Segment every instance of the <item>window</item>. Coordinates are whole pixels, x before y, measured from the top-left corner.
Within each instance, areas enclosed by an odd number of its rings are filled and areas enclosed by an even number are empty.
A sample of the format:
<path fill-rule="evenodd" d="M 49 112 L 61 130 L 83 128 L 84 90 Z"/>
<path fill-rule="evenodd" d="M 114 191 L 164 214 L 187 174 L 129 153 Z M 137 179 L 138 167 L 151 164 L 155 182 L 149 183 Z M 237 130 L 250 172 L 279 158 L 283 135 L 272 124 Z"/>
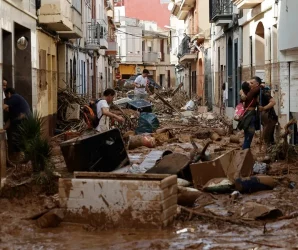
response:
<path fill-rule="evenodd" d="M 164 40 L 162 40 L 164 39 L 160 40 L 160 45 L 161 59 L 159 60 L 164 61 L 165 60 L 164 51 Z"/>
<path fill-rule="evenodd" d="M 73 89 L 73 63 L 71 59 L 70 60 L 70 88 Z"/>
<path fill-rule="evenodd" d="M 82 5 L 81 0 L 72 0 L 72 5 L 80 14 L 82 10 Z"/>

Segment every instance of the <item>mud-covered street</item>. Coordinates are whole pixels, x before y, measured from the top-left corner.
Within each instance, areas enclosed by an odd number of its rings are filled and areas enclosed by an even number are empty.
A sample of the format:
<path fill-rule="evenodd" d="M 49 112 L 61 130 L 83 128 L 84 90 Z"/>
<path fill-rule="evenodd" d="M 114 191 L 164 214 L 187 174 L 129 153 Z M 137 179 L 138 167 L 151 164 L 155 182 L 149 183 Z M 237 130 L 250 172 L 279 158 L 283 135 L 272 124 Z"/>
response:
<path fill-rule="evenodd" d="M 176 220 L 174 226 L 164 230 L 135 230 L 131 229 L 115 230 L 106 231 L 86 226 L 63 223 L 57 228 L 49 229 L 41 229 L 37 227 L 33 221 L 23 220 L 43 207 L 44 197 L 36 196 L 32 196 L 20 200 L 16 199 L 11 200 L 5 199 L 0 199 L 1 211 L 0 209 L 1 229 L 0 248 L 3 249 L 283 249 L 294 249 L 298 247 L 297 234 L 297 219 L 291 219 L 274 222 L 269 222 L 264 226 L 264 222 L 259 223 L 258 226 L 245 227 L 228 223 L 224 223 L 220 221 L 197 218 L 188 219 L 189 214 L 181 214 Z M 297 208 L 297 191 L 288 190 L 286 187 L 279 187 L 277 191 L 263 192 L 248 196 L 243 200 L 256 200 L 266 204 L 275 199 L 274 204 L 280 207 L 285 211 Z"/>
<path fill-rule="evenodd" d="M 271 163 L 266 175 L 273 177 L 277 185 L 271 190 L 255 192 L 250 194 L 241 194 L 236 198 L 231 196 L 231 192 L 223 194 L 201 191 L 187 211 L 185 206 L 178 206 L 177 214 L 172 225 L 163 229 L 137 229 L 129 228 L 107 229 L 103 226 L 94 226 L 91 221 L 81 224 L 63 222 L 55 228 L 40 228 L 36 220 L 29 219 L 31 216 L 45 209 L 58 207 L 59 200 L 58 195 L 48 195 L 30 183 L 26 185 L 26 180 L 31 176 L 29 168 L 22 165 L 8 171 L 11 187 L 3 191 L 0 200 L 0 249 L 7 249 L 293 249 L 298 247 L 297 232 L 298 220 L 297 222 L 298 192 L 296 185 L 298 181 L 298 169 L 295 163 L 287 163 L 283 160 Z M 198 132 L 195 127 L 187 125 L 180 127 L 167 121 L 160 128 L 166 127 L 171 133 L 173 138 L 160 143 L 153 150 L 170 150 L 188 155 L 193 148 L 190 142 L 190 136 Z M 213 141 L 207 151 L 215 158 L 231 150 L 240 148 L 243 138 L 240 132 L 234 132 L 240 139 L 238 144 L 230 143 L 230 136 L 221 136 L 221 140 Z M 123 168 L 122 172 L 126 172 L 138 174 L 141 170 L 139 166 L 153 149 L 145 147 L 139 147 L 128 151 L 130 162 L 130 168 Z M 56 170 L 61 177 L 72 177 L 72 173 L 68 173 L 59 145 L 63 139 L 58 137 L 52 141 L 53 148 L 51 161 L 55 164 Z M 261 218 L 254 218 L 254 214 L 248 215 L 253 207 L 248 208 L 243 214 L 243 209 L 250 203 L 263 205 L 278 209 L 283 214 L 278 216 L 273 213 L 269 216 Z M 259 138 L 256 136 L 252 149 L 255 160 L 263 155 L 259 150 Z M 208 123 L 225 128 L 214 116 L 214 120 L 200 119 L 200 123 L 208 127 Z M 195 139 L 197 145 L 204 145 L 205 139 Z M 205 133 L 210 134 L 207 128 L 200 136 Z M 219 147 L 222 151 L 216 152 Z"/>

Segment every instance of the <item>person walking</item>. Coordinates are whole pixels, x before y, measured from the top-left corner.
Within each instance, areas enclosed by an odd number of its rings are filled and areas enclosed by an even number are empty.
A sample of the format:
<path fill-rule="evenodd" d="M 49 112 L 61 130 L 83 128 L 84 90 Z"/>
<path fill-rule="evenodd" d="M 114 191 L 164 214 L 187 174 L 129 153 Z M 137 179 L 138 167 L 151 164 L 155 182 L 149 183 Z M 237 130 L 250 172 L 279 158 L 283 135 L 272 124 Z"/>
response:
<path fill-rule="evenodd" d="M 149 71 L 146 69 L 144 69 L 142 73 L 142 75 L 140 75 L 135 79 L 134 83 L 135 89 L 134 88 L 135 99 L 144 99 L 146 98 L 149 91 L 148 89 L 149 79 L 148 80 Z"/>

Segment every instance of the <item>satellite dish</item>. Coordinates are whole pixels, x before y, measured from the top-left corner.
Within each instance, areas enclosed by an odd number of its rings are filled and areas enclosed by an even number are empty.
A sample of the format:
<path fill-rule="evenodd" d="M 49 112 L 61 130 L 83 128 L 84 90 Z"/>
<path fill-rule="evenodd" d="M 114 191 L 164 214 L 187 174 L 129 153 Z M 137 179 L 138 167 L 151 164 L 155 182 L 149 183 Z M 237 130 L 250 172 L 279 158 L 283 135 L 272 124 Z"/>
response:
<path fill-rule="evenodd" d="M 27 48 L 28 44 L 28 39 L 25 37 L 24 36 L 20 37 L 17 41 L 17 48 L 21 50 L 25 50 Z"/>
<path fill-rule="evenodd" d="M 173 1 L 172 3 L 171 1 L 168 5 L 168 10 L 171 11 L 173 9 L 174 5 Z"/>

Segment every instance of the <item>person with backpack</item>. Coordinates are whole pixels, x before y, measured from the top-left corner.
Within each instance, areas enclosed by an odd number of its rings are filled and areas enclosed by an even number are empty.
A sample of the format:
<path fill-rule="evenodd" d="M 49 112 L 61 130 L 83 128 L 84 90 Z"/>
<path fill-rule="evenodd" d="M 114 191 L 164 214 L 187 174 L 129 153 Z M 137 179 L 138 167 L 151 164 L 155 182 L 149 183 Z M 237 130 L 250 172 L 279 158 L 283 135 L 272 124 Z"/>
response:
<path fill-rule="evenodd" d="M 116 93 L 115 90 L 111 89 L 106 89 L 103 93 L 103 98 L 98 100 L 92 104 L 95 105 L 96 109 L 94 112 L 96 115 L 94 120 L 93 123 L 96 130 L 101 133 L 106 131 L 110 129 L 110 118 L 114 119 L 119 122 L 123 122 L 125 121 L 123 117 L 117 115 L 109 111 L 109 105 L 112 103 Z"/>
<path fill-rule="evenodd" d="M 274 144 L 274 137 L 275 127 L 278 122 L 278 117 L 275 112 L 274 107 L 276 103 L 274 99 L 271 95 L 271 93 L 270 88 L 266 87 L 262 91 L 260 105 L 258 108 L 261 113 L 261 121 L 263 128 L 263 139 L 265 143 L 267 148 L 271 145 Z"/>

